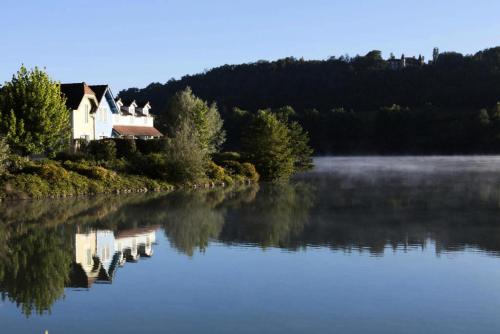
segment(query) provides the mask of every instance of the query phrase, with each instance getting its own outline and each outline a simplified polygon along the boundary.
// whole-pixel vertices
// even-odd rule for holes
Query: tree
[[[168,133],[172,136],[187,121],[193,125],[195,129],[199,144],[203,151],[210,155],[218,151],[225,140],[225,133],[222,127],[223,123],[215,103],[209,104],[194,95],[190,87],[188,87],[183,90],[176,93],[172,99],[164,118],[164,125]]]
[[[12,150],[24,155],[56,152],[61,150],[68,145],[70,136],[70,114],[65,103],[65,98],[61,96],[60,85],[54,81],[43,71],[36,67],[32,70],[28,70],[23,65],[10,82],[6,82],[0,93],[0,133],[4,134]]]
[[[167,178],[171,181],[178,182],[185,182],[196,181],[205,175],[204,170],[206,159],[206,155],[199,142],[199,138],[190,120],[184,119],[178,126],[171,138],[168,139],[166,147],[165,166]]]
[[[311,169],[313,166],[313,162],[311,157],[313,153],[313,149],[309,145],[309,138],[308,133],[304,131],[301,125],[298,122],[294,121],[288,124],[289,133],[292,152],[294,159],[294,167],[295,171],[305,171]]]
[[[243,150],[246,158],[254,164],[263,179],[269,181],[287,179],[294,171],[294,159],[289,130],[285,123],[279,121],[275,115],[266,110],[260,110],[253,118],[250,124],[244,134],[242,140]]]
[[[8,158],[9,154],[9,147],[5,139],[0,137],[0,175],[4,173],[6,169],[6,162]]]
[[[313,166],[311,155],[313,154],[313,150],[309,146],[309,137],[300,124],[295,121],[291,121],[291,118],[296,117],[296,111],[290,106],[285,106],[271,111],[277,116],[279,121],[286,124],[288,128],[290,139],[290,146],[294,160],[294,171],[305,171],[311,169]]]

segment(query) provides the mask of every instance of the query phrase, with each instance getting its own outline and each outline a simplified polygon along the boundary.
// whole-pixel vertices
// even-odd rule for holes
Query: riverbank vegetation
[[[28,70],[23,66],[10,82],[5,83],[0,92],[0,199],[62,197],[106,193],[137,192],[169,190],[179,187],[208,187],[259,182],[261,178],[266,181],[286,180],[294,173],[311,167],[311,151],[308,146],[308,136],[296,122],[290,122],[287,115],[281,111],[266,110],[256,115],[248,114],[240,120],[241,126],[247,128],[240,136],[245,144],[239,152],[224,152],[220,150],[226,139],[226,131],[216,104],[210,104],[195,96],[189,87],[179,91],[170,100],[167,112],[159,118],[159,128],[167,135],[161,139],[145,140],[111,138],[87,142],[80,139],[77,150],[70,146],[70,112],[66,107],[59,85],[40,69]]]
[[[159,115],[163,114],[173,94],[189,85],[195,94],[203,99],[217,102],[227,131],[227,140],[224,144],[225,150],[241,150],[241,143],[239,133],[241,110],[254,114],[263,108],[277,109],[283,106],[291,106],[295,111],[292,119],[300,124],[310,135],[312,148],[320,154],[424,154],[499,153],[500,109],[497,103],[500,99],[500,46],[468,55],[452,52],[435,52],[433,61],[425,63],[409,57],[408,66],[392,66],[400,60],[392,57],[384,59],[379,51],[371,51],[365,55],[333,57],[325,60],[310,60],[287,58],[270,62],[266,61],[237,65],[224,65],[199,74],[186,76],[178,80],[170,80],[164,84],[153,83],[142,89],[132,88],[119,93],[122,98],[148,99],[155,107],[153,111]]]

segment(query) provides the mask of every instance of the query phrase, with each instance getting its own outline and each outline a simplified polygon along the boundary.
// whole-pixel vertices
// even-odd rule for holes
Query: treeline
[[[221,150],[227,137],[223,121],[216,105],[210,104],[194,95],[189,87],[178,91],[169,101],[165,111],[156,124],[165,136],[158,140],[145,141],[132,138],[109,138],[91,141],[72,138],[71,123],[71,113],[66,104],[66,97],[62,95],[59,83],[51,79],[44,71],[37,68],[29,70],[23,66],[14,76],[0,88],[0,198],[27,198],[62,197],[102,193],[170,190],[174,186],[207,187],[254,183],[261,179],[265,181],[285,180],[295,173],[311,168],[311,150],[308,145],[309,138],[298,123],[290,119],[286,112],[275,113],[267,110],[241,119],[247,129],[241,137],[242,144],[236,153]]]
[[[317,153],[443,153],[498,152],[496,123],[497,103],[500,99],[500,47],[483,50],[471,56],[453,52],[440,53],[435,61],[419,66],[410,66],[397,70],[391,69],[389,61],[382,58],[380,51],[372,51],[364,56],[332,58],[318,61],[306,61],[302,59],[287,58],[271,62],[261,61],[255,63],[236,65],[225,65],[200,74],[186,76],[179,80],[171,80],[164,84],[154,83],[142,89],[133,88],[120,92],[120,97],[150,100],[156,114],[163,115],[173,95],[188,86],[202,99],[217,103],[226,128],[236,127],[232,122],[238,119],[235,108],[253,113],[260,109],[290,106],[296,111],[293,120],[298,121],[310,135],[312,145]],[[226,147],[238,147],[239,137],[228,132]]]

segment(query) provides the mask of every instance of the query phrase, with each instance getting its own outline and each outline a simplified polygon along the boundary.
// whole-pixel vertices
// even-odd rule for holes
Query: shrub
[[[224,168],[218,165],[211,161],[208,165],[207,167],[207,171],[206,173],[209,178],[215,181],[223,181],[226,176],[226,174]]]
[[[19,156],[17,155],[10,155],[6,163],[7,169],[10,173],[17,173],[22,170],[27,166],[31,164],[33,164],[28,158]]]
[[[102,140],[98,140],[92,141],[84,148],[84,152],[85,152],[92,156],[96,161],[103,160],[111,160],[116,158],[117,151],[115,142],[110,139],[106,139]]]
[[[231,175],[237,174],[241,174],[242,169],[241,165],[238,161],[228,160],[226,161],[222,161],[221,164]]]
[[[221,153],[217,153],[213,154],[212,159],[215,163],[220,165],[224,161],[234,161],[241,162],[241,155],[237,152],[219,152]]]
[[[100,180],[112,180],[116,178],[116,173],[105,168],[100,166],[92,166],[81,162],[77,163],[68,161],[62,165],[68,170],[73,171],[81,175],[86,176],[93,179]]]
[[[116,157],[119,158],[123,158],[130,159],[136,155],[137,151],[136,141],[133,139],[126,139],[118,138],[113,140],[115,144],[116,148]]]
[[[152,153],[141,157],[135,161],[134,165],[136,170],[139,174],[143,174],[153,178],[166,180],[168,177],[168,172],[166,158],[164,154],[156,153]]]
[[[257,182],[260,177],[256,170],[254,165],[250,163],[241,163],[237,161],[230,160],[228,161],[223,161],[221,164],[230,175],[237,181],[244,181],[245,178],[253,182]],[[244,180],[238,180],[240,176]]]
[[[152,153],[160,153],[165,152],[167,145],[167,139],[165,138],[159,138],[161,139],[141,140],[136,140],[136,142],[137,150],[141,153],[145,155]]]
[[[89,158],[89,156],[85,153],[81,151],[74,152],[64,151],[63,151],[56,154],[55,159],[57,161],[63,162],[66,161],[74,161],[72,162],[78,161],[85,160]]]
[[[253,164],[246,162],[241,164],[242,169],[241,170],[241,174],[251,181],[254,182],[258,182],[260,178],[260,176],[256,170],[255,166]]]

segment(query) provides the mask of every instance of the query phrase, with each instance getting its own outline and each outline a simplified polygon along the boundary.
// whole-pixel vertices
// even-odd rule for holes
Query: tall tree
[[[25,155],[35,153],[50,153],[59,151],[68,145],[70,136],[70,114],[65,103],[65,98],[61,96],[60,85],[49,77],[44,71],[37,68],[29,71],[23,65],[11,81],[5,83],[0,93],[0,133],[5,135],[12,150]]]
[[[294,161],[293,152],[291,148],[291,140],[289,130],[285,123],[281,122],[274,114],[267,110],[260,110],[253,118],[250,124],[244,134],[242,140],[243,150],[247,159],[255,165],[259,173],[264,180],[270,181],[283,179],[287,179],[294,171]]]
[[[183,90],[176,93],[170,103],[165,114],[162,124],[169,134],[172,135],[187,121],[191,123],[195,128],[199,143],[203,151],[209,155],[218,151],[220,147],[225,141],[225,133],[223,129],[223,123],[215,103],[209,104],[194,95],[190,87],[188,87]]]
[[[8,158],[9,152],[9,147],[7,143],[6,142],[5,138],[0,137],[0,175],[4,173],[6,169],[6,162]]]
[[[206,154],[200,147],[199,139],[196,135],[193,125],[187,120],[182,120],[172,136],[167,142],[166,154],[165,159],[166,174],[168,179],[175,182],[185,182],[196,181],[205,175],[204,170],[206,159]]]

